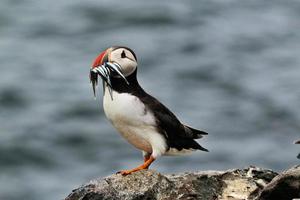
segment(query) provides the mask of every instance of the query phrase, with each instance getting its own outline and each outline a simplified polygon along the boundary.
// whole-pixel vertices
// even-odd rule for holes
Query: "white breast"
[[[155,119],[153,113],[149,111],[141,101],[137,97],[127,93],[120,93],[113,91],[113,101],[106,87],[103,99],[103,103],[104,111],[107,117],[113,125],[121,134],[126,140],[137,148],[141,150],[159,155],[165,153],[167,146],[165,140],[163,136],[157,132]]]

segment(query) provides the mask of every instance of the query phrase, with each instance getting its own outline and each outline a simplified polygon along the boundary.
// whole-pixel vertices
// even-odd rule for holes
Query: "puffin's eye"
[[[125,58],[126,56],[124,49],[121,54],[121,58]]]

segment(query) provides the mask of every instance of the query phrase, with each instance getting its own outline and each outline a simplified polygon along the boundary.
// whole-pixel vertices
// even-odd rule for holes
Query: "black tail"
[[[208,135],[208,133],[203,131],[192,128],[186,125],[184,125],[189,131],[193,139],[197,139],[202,138],[203,135]]]
[[[208,152],[208,150],[207,149],[203,147],[194,140],[193,139],[181,138],[176,138],[176,140],[171,140],[169,144],[169,145],[171,148],[175,148],[180,151],[183,149],[191,149],[200,150]]]
[[[196,144],[197,149],[196,147],[196,149],[203,151],[209,152],[209,150],[203,147],[195,141],[194,141]]]

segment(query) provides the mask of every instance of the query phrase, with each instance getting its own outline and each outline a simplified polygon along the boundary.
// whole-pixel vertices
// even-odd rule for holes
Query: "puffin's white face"
[[[108,49],[108,61],[112,63],[114,63],[114,62],[120,65],[122,73],[126,77],[133,73],[136,70],[137,66],[137,61],[134,55],[133,56],[133,52],[126,48],[120,47],[118,47],[114,49]]]

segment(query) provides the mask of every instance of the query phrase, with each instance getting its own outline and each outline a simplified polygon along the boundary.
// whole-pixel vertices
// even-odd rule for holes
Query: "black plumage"
[[[204,151],[208,151],[195,141],[194,139],[198,139],[202,137],[202,135],[207,135],[207,133],[203,131],[198,130],[182,124],[172,112],[155,98],[148,94],[142,89],[137,80],[137,68],[132,74],[126,77],[129,84],[124,84],[124,80],[115,76],[111,77],[111,82],[113,90],[120,93],[129,93],[139,98],[144,104],[154,115],[156,120],[158,132],[162,134],[165,138],[168,146],[168,148],[174,148],[180,151],[183,149],[196,149]],[[144,111],[147,112],[147,110]]]

